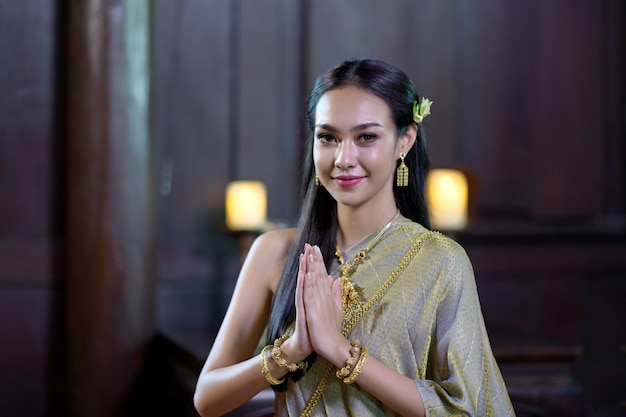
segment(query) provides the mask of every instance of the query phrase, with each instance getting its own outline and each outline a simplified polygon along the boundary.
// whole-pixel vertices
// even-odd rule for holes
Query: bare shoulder
[[[252,246],[251,250],[260,251],[267,255],[273,253],[279,255],[287,252],[294,239],[296,230],[295,228],[289,228],[287,229],[282,229],[269,231],[262,234],[256,238]]]
[[[266,232],[257,237],[251,247],[246,260],[247,266],[262,267],[271,279],[270,287],[274,291],[286,262],[289,250],[295,237],[296,231],[295,227],[287,229],[283,229]]]

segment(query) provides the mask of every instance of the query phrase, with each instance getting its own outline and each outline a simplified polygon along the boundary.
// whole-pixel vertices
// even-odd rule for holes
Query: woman
[[[411,81],[403,72],[384,62],[373,60],[346,61],[318,78],[308,100],[308,125],[310,132],[306,147],[302,188],[304,194],[297,228],[266,233],[255,241],[244,264],[229,309],[200,376],[194,398],[197,410],[204,416],[220,415],[242,404],[271,384],[276,391],[275,410],[277,416],[339,415],[373,416],[384,415],[427,416],[449,415],[506,416],[514,414],[486,334],[470,263],[462,247],[442,235],[428,230],[429,223],[424,194],[424,180],[428,165],[422,121],[429,113],[430,101],[419,98]],[[267,346],[255,357],[253,352],[267,325]]]

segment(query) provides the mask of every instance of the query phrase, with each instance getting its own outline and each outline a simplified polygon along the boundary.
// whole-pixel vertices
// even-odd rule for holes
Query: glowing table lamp
[[[433,229],[444,231],[452,231],[464,229],[467,225],[468,197],[468,184],[466,176],[460,171],[448,169],[434,169],[430,171],[427,180],[427,197],[431,219],[431,225]]]
[[[267,203],[266,188],[263,182],[257,181],[235,181],[228,184],[226,190],[226,224],[229,230],[234,231],[260,231],[265,228],[267,221]]]

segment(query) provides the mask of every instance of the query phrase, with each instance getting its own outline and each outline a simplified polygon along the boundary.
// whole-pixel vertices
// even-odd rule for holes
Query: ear
[[[409,151],[414,144],[416,140],[418,126],[414,122],[408,126],[406,131],[399,139],[397,149],[397,157],[398,159],[401,153],[408,154]]]

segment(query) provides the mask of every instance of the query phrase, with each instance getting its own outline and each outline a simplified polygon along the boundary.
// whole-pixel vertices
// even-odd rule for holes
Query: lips
[[[352,187],[360,183],[360,182],[365,178],[361,176],[341,175],[340,176],[334,177],[334,179],[339,186],[344,187]]]

